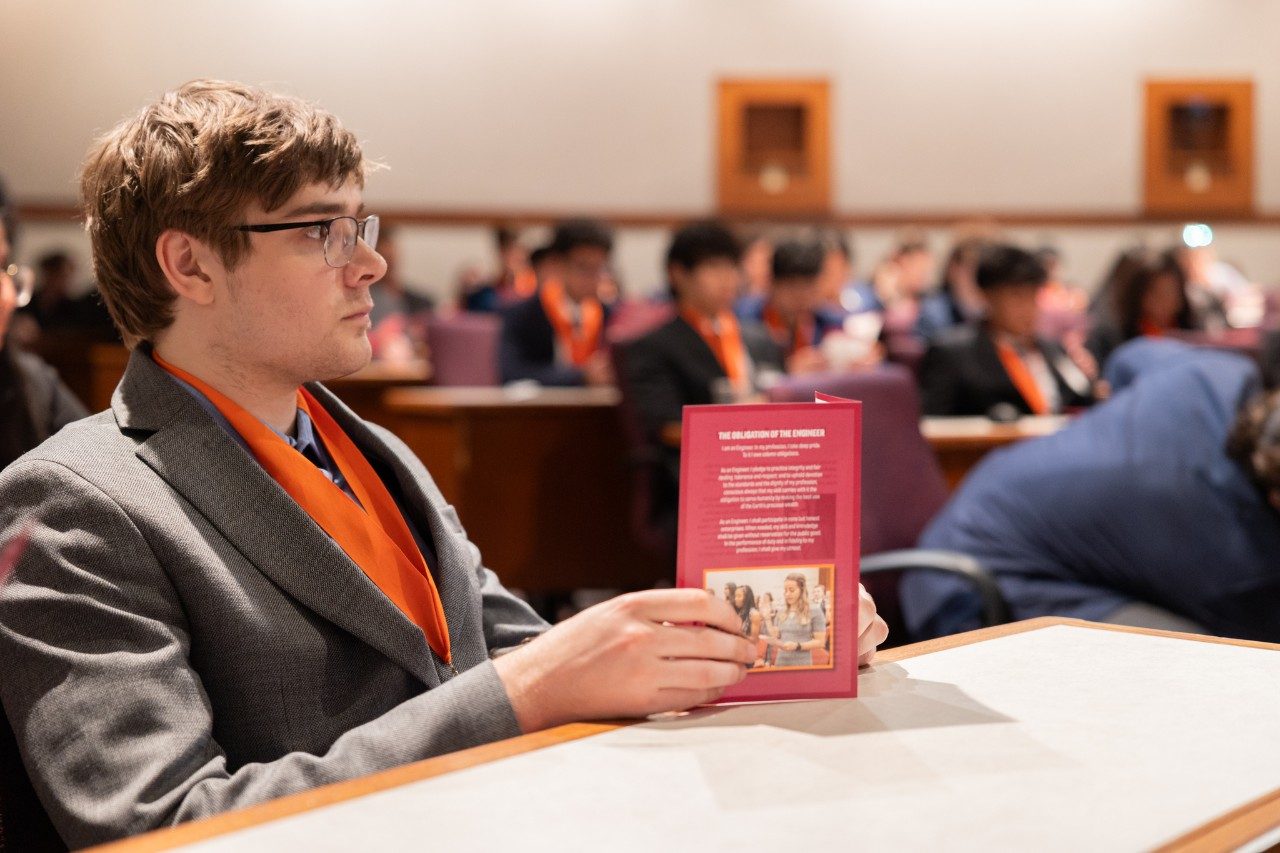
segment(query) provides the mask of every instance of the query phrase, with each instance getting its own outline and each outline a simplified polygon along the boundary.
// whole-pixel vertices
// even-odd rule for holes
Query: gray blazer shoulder
[[[0,473],[0,527],[7,536],[28,516],[37,520],[30,546],[0,598],[0,695],[37,793],[65,841],[78,847],[208,815],[520,733],[507,697],[489,659],[492,651],[539,634],[547,625],[499,584],[418,459],[387,431],[365,424],[319,385],[313,390],[365,454],[393,476],[407,518],[432,538],[439,558],[435,579],[446,609],[456,674],[433,656],[421,633],[202,408],[143,353],[135,351],[109,410],[67,427]]]

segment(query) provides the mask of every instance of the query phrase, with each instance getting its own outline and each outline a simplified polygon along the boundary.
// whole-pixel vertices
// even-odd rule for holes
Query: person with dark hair
[[[620,357],[624,374],[619,381],[657,462],[653,498],[654,524],[669,532],[674,543],[678,494],[680,433],[683,406],[744,400],[754,396],[765,373],[783,371],[783,353],[760,325],[736,319],[732,309],[740,283],[741,247],[732,232],[718,222],[700,222],[683,227],[675,233],[666,256],[668,278],[677,309],[675,317],[625,346]]]
[[[986,303],[976,277],[977,267],[988,241],[980,237],[968,237],[958,240],[951,250],[944,265],[942,280],[936,290],[921,299],[920,310],[915,327],[915,334],[926,342],[931,342],[945,332],[958,326],[979,322],[985,312]]]
[[[548,386],[609,385],[615,380],[603,339],[610,310],[601,298],[601,287],[609,280],[608,265],[614,237],[606,225],[590,220],[571,220],[558,225],[550,249],[559,262],[559,276],[541,282],[536,294],[505,309],[500,348],[500,370],[503,383],[531,379]]]
[[[1107,318],[1096,324],[1090,334],[1086,345],[1099,363],[1104,364],[1112,352],[1125,342],[1139,336],[1160,337],[1175,329],[1187,330],[1198,327],[1188,295],[1186,275],[1174,252],[1166,252],[1157,256],[1142,250],[1125,252],[1114,267],[1114,277],[1111,281],[1111,310]]]
[[[42,335],[60,335],[83,338],[103,342],[118,340],[109,314],[95,288],[76,297],[72,293],[75,285],[76,263],[70,254],[62,250],[52,250],[41,255],[36,261],[34,294],[30,302],[17,312],[27,325],[22,335],[24,339],[34,341]]]
[[[1051,615],[1274,642],[1280,641],[1280,393],[1263,394],[1257,368],[1247,357],[1144,337],[1122,346],[1109,362],[1105,376],[1114,389],[1113,397],[1053,436],[1027,441],[989,455],[976,467],[920,538],[920,547],[954,550],[974,556],[994,577],[1016,620]],[[902,609],[914,636],[933,637],[980,626],[980,607],[966,588],[938,575],[910,574],[902,584]]]
[[[480,279],[478,284],[463,286],[459,298],[459,304],[463,311],[479,313],[490,313],[499,311],[504,306],[531,296],[536,292],[537,286],[528,251],[520,241],[518,231],[510,225],[499,225],[493,229],[493,236],[498,268],[491,278]]]
[[[34,355],[17,350],[8,341],[9,326],[16,308],[28,303],[32,293],[34,274],[30,269],[12,264],[4,217],[0,214],[0,408],[5,414],[0,420],[0,470],[68,424],[87,416],[87,410],[59,378],[55,370]]]
[[[841,328],[842,318],[823,308],[819,303],[818,278],[823,268],[825,251],[820,243],[790,240],[779,243],[774,250],[771,262],[771,278],[767,294],[762,297],[745,297],[737,302],[736,312],[740,318],[764,325],[784,355],[787,373],[809,373],[828,369],[828,364],[818,347],[826,333]]]
[[[989,307],[981,324],[955,328],[929,346],[921,366],[922,403],[926,415],[991,415],[1001,419],[1022,414],[1049,414],[1092,403],[1096,366],[1080,354],[1069,355],[1060,345],[1036,336],[1037,292],[1045,280],[1045,271],[1033,255],[1012,245],[994,245],[984,250],[976,270],[976,280]]]
[[[741,634],[754,645],[758,642],[760,636],[762,617],[756,606],[756,598],[752,587],[748,585],[738,585],[735,590],[732,603],[741,623]]]

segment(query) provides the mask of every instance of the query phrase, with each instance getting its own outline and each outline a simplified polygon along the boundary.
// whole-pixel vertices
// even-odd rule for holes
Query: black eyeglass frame
[[[248,224],[235,226],[235,231],[255,233],[272,233],[281,231],[321,226],[326,264],[334,268],[341,268],[350,263],[351,257],[348,257],[344,263],[335,267],[328,259],[329,241],[332,223],[341,220],[350,220],[355,223],[357,240],[364,240],[368,224],[372,221],[376,229],[381,225],[378,214],[371,214],[362,220],[352,216],[339,216],[324,220],[298,222],[263,224]],[[352,245],[352,257],[356,247]],[[370,249],[375,249],[375,245],[370,245]],[[377,235],[375,231],[375,243]]]

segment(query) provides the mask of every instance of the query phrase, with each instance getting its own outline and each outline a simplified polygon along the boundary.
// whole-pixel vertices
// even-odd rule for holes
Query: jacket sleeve
[[[494,665],[487,661],[345,733],[323,754],[290,753],[276,760],[231,769],[216,737],[210,699],[189,659],[190,641],[184,605],[148,543],[127,513],[104,491],[62,465],[38,459],[19,462],[0,476],[0,527],[10,536],[29,514],[38,514],[30,546],[0,597],[0,696],[36,791],[63,839],[73,847],[85,846],[241,807],[521,733]]]

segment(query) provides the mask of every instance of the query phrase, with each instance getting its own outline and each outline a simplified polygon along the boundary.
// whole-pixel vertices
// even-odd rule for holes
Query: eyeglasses
[[[371,215],[362,220],[347,216],[315,221],[237,226],[236,230],[244,232],[267,233],[295,229],[314,229],[305,235],[314,239],[324,241],[324,257],[327,264],[334,268],[343,268],[352,260],[357,240],[362,238],[371,250],[376,248],[379,231],[379,216]]]
[[[29,304],[33,295],[35,279],[34,271],[28,266],[11,265],[0,270],[0,273],[7,277],[13,282],[16,293],[16,300],[15,307],[20,308]]]

